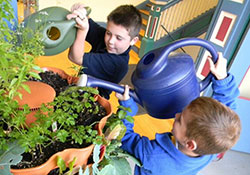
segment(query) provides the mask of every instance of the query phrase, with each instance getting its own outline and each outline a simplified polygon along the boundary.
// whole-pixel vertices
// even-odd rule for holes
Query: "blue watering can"
[[[150,51],[139,61],[134,72],[133,72],[131,80],[135,90],[130,90],[130,96],[147,111],[150,116],[161,119],[174,118],[175,114],[182,111],[184,107],[188,105],[191,101],[200,96],[200,92],[204,90],[209,84],[213,75],[211,73],[203,80],[199,82],[197,79],[193,59],[187,54],[179,54],[172,56],[168,56],[172,51],[185,46],[194,45],[201,46],[207,49],[211,53],[213,61],[216,62],[218,56],[214,47],[205,40],[196,38],[187,38],[178,40],[164,47]],[[113,83],[98,79],[88,75],[82,74],[78,82],[78,86],[87,86],[104,88],[121,93],[124,93],[124,87]]]
[[[23,22],[25,27],[28,28],[32,29],[34,31],[39,31],[42,35],[42,37],[44,45],[44,51],[46,56],[56,55],[57,54],[62,52],[71,46],[75,40],[76,34],[76,22],[74,19],[68,20],[67,21],[66,17],[70,12],[70,11],[64,8],[55,6],[56,7],[51,7],[45,8],[37,12],[32,14],[26,18],[25,18]],[[85,7],[86,11],[87,11],[87,15],[89,15],[91,11],[90,7]]]

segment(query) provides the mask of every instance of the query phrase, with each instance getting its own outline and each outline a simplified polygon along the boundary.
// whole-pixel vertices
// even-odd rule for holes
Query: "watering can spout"
[[[114,83],[99,79],[89,75],[85,74],[81,74],[81,75],[77,83],[77,86],[81,86],[82,87],[86,86],[91,87],[98,87],[106,89],[117,92],[123,94],[124,92],[124,87]],[[142,102],[137,95],[134,90],[130,90],[129,94],[139,105],[143,106],[143,104]]]

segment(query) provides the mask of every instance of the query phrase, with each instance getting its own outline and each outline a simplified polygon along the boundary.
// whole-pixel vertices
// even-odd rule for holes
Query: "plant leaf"
[[[128,153],[123,153],[119,152],[118,155],[118,157],[126,157],[132,160],[137,166],[142,167],[142,163],[136,158],[132,155]]]
[[[70,173],[70,175],[73,170],[74,165],[76,161],[77,157],[73,157],[75,158],[69,163],[69,167],[70,171],[69,170]]]
[[[18,142],[13,142],[8,144],[8,149],[5,151],[0,150],[0,166],[9,165],[15,165],[21,161],[22,157],[21,155],[24,151],[25,150],[16,143]]]
[[[99,160],[100,150],[101,145],[95,145],[93,155],[93,160],[96,164],[96,161],[98,164]]]
[[[114,166],[110,164],[108,165],[107,165],[97,174],[100,175],[116,175],[116,170]]]
[[[59,168],[60,174],[62,174],[62,172],[66,170],[66,166],[65,161],[61,158],[63,157],[58,156],[57,159],[57,164]]]
[[[104,169],[103,171],[104,171],[103,173],[101,170],[100,175],[119,175],[117,174],[122,175],[132,175],[132,171],[130,166],[127,160],[125,159],[127,158],[112,158],[111,163],[113,167],[112,167],[108,165],[107,169],[105,169],[106,166],[102,169]],[[104,174],[105,173],[107,174]]]
[[[29,86],[25,84],[20,85],[29,93],[31,93]]]
[[[6,151],[0,150],[0,174],[9,175],[13,175],[10,172],[10,167],[11,165],[15,165],[21,161],[22,157],[21,155],[24,151],[25,150],[16,143],[18,142],[13,142],[8,144],[10,145]]]

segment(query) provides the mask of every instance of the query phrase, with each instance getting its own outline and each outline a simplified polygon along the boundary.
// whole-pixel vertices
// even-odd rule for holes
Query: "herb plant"
[[[40,32],[36,31],[34,32],[25,28],[22,24],[18,25],[15,22],[13,9],[9,0],[1,0],[0,3],[1,10],[0,11],[0,80],[0,167],[0,174],[8,175],[9,166],[20,161],[20,155],[23,151],[23,148],[17,142],[20,136],[25,135],[25,117],[30,111],[28,106],[26,105],[23,110],[19,110],[18,102],[14,100],[15,95],[22,98],[22,94],[18,93],[18,89],[23,88],[30,93],[29,87],[22,83],[32,77],[39,78],[38,74],[33,71],[41,69],[34,64],[34,59],[43,54],[43,46]],[[7,21],[12,25],[9,28]],[[32,34],[33,38],[29,38],[30,34]]]
[[[75,167],[73,170],[74,173],[78,173],[80,175],[118,175],[116,174],[123,175],[132,175],[132,171],[127,159],[129,159],[135,163],[139,166],[142,166],[139,160],[124,151],[120,148],[121,144],[121,140],[124,135],[126,131],[126,128],[121,120],[127,120],[130,122],[134,122],[132,117],[126,115],[127,111],[131,112],[130,108],[126,108],[120,105],[118,112],[109,117],[104,129],[105,130],[104,137],[104,141],[103,143],[106,147],[106,149],[103,160],[100,160],[100,151],[101,145],[95,145],[93,156],[93,163],[91,166]]]

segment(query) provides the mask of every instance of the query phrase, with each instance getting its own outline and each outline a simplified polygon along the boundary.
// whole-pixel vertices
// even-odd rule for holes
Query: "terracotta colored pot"
[[[26,117],[26,121],[27,126],[30,126],[31,123],[35,122],[36,118],[35,115],[37,111],[41,106],[43,103],[46,104],[53,101],[55,97],[56,93],[54,89],[50,86],[45,83],[33,81],[28,81],[23,83],[24,84],[28,86],[29,86],[31,92],[30,93],[25,90],[22,88],[19,90],[17,91],[20,92],[22,95],[22,99],[21,99],[17,96],[13,98],[18,101],[19,107],[20,105],[19,110],[23,110],[22,106],[26,104],[30,107],[30,111],[31,111]]]
[[[55,73],[58,73],[63,79],[67,79],[68,83],[71,84],[76,84],[79,78],[78,77],[74,77],[69,75],[64,71],[61,69],[53,67],[43,67],[41,68],[45,71],[51,71]]]
[[[30,168],[24,169],[11,169],[11,173],[15,175],[46,175],[52,170],[56,168],[57,168],[57,156],[60,156],[65,162],[67,164],[71,161],[76,157],[77,157],[75,164],[75,166],[79,166],[86,165],[89,157],[93,151],[94,147],[93,143],[92,145],[89,146],[85,148],[79,149],[67,149],[63,151],[57,153],[52,156],[48,161],[41,165],[37,167]],[[112,113],[112,108],[110,102],[104,98],[99,95],[97,97],[97,101],[104,107],[107,113],[107,116],[106,116],[101,120],[97,126],[98,126],[98,134],[102,135],[102,130],[105,125],[108,118]],[[103,158],[105,151],[105,147],[102,147],[101,155],[101,159]]]

